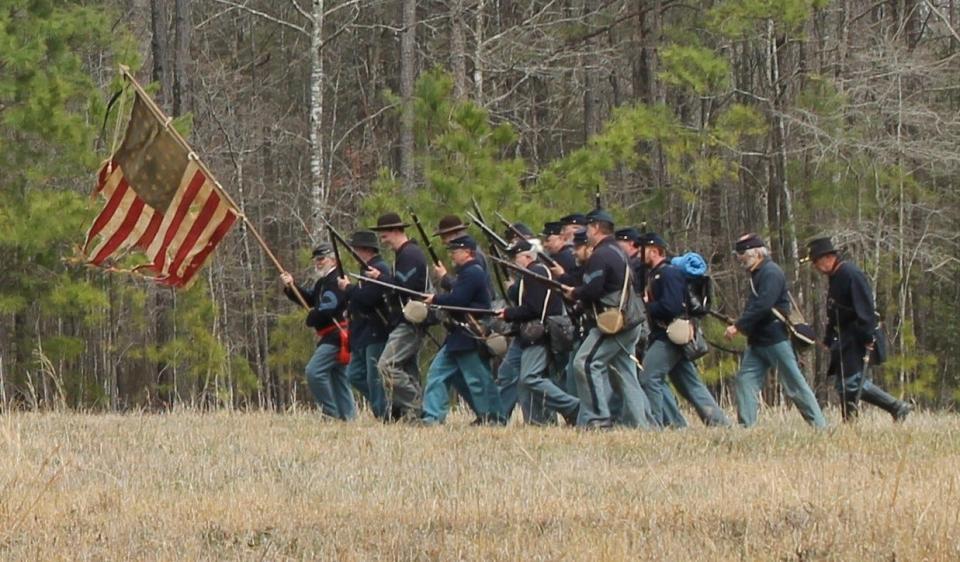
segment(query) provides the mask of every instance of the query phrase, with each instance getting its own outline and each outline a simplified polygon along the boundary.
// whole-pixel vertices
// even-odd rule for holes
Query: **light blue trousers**
[[[502,420],[502,407],[498,391],[487,363],[481,359],[477,351],[465,351],[449,352],[444,345],[438,352],[430,366],[423,397],[423,419],[429,423],[443,423],[449,410],[449,396],[448,385],[458,377],[462,377],[472,398],[474,411],[479,418],[486,420]]]
[[[316,347],[312,357],[305,367],[306,380],[315,400],[319,404],[324,415],[343,420],[353,419],[356,415],[356,406],[351,387],[345,372],[345,366],[337,362],[336,358],[339,350],[339,346],[330,344],[323,344]]]
[[[680,346],[663,340],[655,340],[648,349],[644,358],[644,368],[641,377],[641,384],[650,402],[653,415],[656,420],[664,420],[664,405],[663,400],[664,390],[669,391],[666,380],[668,376],[679,394],[693,405],[703,423],[709,426],[730,426],[729,420],[701,379],[694,363],[686,359]]]
[[[636,366],[630,356],[639,336],[642,327],[638,326],[613,335],[605,335],[595,327],[591,329],[576,354],[574,361],[574,371],[576,376],[580,401],[580,414],[578,423],[587,426],[610,427],[615,421],[610,409],[611,394],[619,395],[622,411],[621,420],[626,426],[649,428],[652,424],[650,405],[638,381]]]
[[[826,421],[813,393],[800,369],[793,349],[789,341],[785,340],[776,344],[765,346],[747,346],[735,382],[735,395],[737,404],[739,424],[749,427],[757,422],[758,397],[763,387],[767,374],[771,369],[776,368],[785,393],[794,404],[808,423],[818,428],[826,427]]]
[[[351,355],[351,361],[347,367],[347,376],[350,382],[368,402],[374,415],[381,420],[387,415],[387,402],[384,387],[377,366],[379,358],[385,346],[385,342],[369,344],[362,349],[353,351]]]

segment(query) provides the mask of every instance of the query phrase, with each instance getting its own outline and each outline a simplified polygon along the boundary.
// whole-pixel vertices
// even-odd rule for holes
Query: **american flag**
[[[157,282],[176,287],[188,287],[197,273],[238,218],[239,213],[220,191],[214,180],[206,174],[197,160],[168,129],[138,90],[123,144],[101,169],[96,190],[107,202],[88,232],[84,249],[88,263],[107,268],[131,250],[139,250],[146,255],[148,263],[135,269],[152,271]]]

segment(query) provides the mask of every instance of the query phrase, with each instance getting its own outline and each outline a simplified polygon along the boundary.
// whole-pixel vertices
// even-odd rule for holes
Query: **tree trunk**
[[[452,0],[450,11],[451,37],[450,41],[451,47],[451,69],[454,80],[454,94],[457,99],[464,100],[467,95],[466,43],[464,29],[464,0]]]
[[[322,53],[324,18],[324,0],[313,0],[311,44],[311,55],[309,131],[311,182],[312,235],[318,237],[323,228],[323,219],[327,213],[326,205],[328,195],[324,177],[324,167],[323,138],[321,130],[323,119],[323,91],[325,78]]]
[[[483,40],[485,0],[478,0],[476,8],[475,35],[476,46],[474,54],[474,70],[473,74],[475,94],[475,102],[479,105],[483,106],[484,92],[484,78],[482,68]]]
[[[414,160],[414,121],[413,94],[416,71],[416,29],[417,25],[416,10],[416,0],[402,0],[402,15],[403,29],[401,36],[400,87],[403,105],[400,140],[400,165],[404,188],[407,193],[412,193],[416,183]]]
[[[191,20],[192,0],[175,0],[175,51],[173,93],[173,116],[179,116],[192,111],[192,98],[190,94],[190,78],[189,74],[192,68],[192,62],[190,56],[190,46],[192,25]]]
[[[792,279],[795,285],[799,278],[799,256],[793,210],[792,195],[787,175],[787,138],[782,114],[785,103],[783,88],[780,81],[780,56],[773,22],[771,18],[768,22],[768,33],[770,65],[770,84],[774,98],[773,109],[775,122],[777,130],[774,135],[777,143],[777,156],[779,160],[779,173],[781,186],[783,214],[781,224],[784,237],[782,251],[790,261],[789,267],[792,271]]]
[[[171,90],[169,66],[169,47],[167,17],[167,2],[163,0],[151,0],[151,51],[153,60],[152,73],[152,80],[161,86],[156,96],[158,104],[162,106],[169,102]]]

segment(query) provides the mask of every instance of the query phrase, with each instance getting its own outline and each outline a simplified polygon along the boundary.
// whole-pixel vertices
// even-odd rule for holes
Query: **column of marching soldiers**
[[[599,208],[585,214],[571,214],[543,225],[541,233],[497,215],[507,228],[503,235],[490,226],[477,206],[468,216],[490,242],[485,253],[457,215],[443,217],[430,237],[412,212],[410,224],[397,213],[382,214],[374,227],[353,232],[348,241],[328,223],[330,240],[312,250],[318,279],[313,286],[298,286],[288,272],[280,274],[286,296],[309,306],[306,324],[315,330],[317,345],[304,371],[310,391],[325,416],[347,421],[357,416],[355,389],[378,419],[433,426],[445,422],[454,390],[476,416],[474,424],[506,424],[518,408],[525,424],[555,424],[600,429],[619,425],[639,428],[686,427],[674,391],[690,404],[705,426],[728,426],[732,423],[701,378],[694,360],[708,351],[697,322],[708,312],[727,321],[726,338],[742,333],[748,340],[733,387],[739,424],[756,424],[760,393],[768,373],[776,368],[785,394],[810,426],[826,427],[825,417],[799,366],[794,345],[806,340],[789,318],[795,309],[782,271],[759,236],[747,233],[734,242],[734,255],[750,281],[743,311],[737,319],[711,311],[707,265],[697,253],[672,256],[667,242],[657,233],[616,227],[612,214]],[[871,290],[864,272],[843,257],[827,237],[810,241],[805,259],[829,279],[826,335],[817,343],[829,351],[844,421],[856,417],[861,400],[885,409],[897,422],[905,419],[913,406],[890,395],[871,382],[869,368],[883,360],[884,351]],[[420,370],[419,353],[429,339],[439,348],[423,379]],[[347,252],[361,265],[359,274],[345,273],[340,252]],[[434,251],[432,238],[440,238],[452,262],[449,270]],[[438,342],[429,327],[441,323],[446,337]],[[392,267],[384,258],[380,249],[393,251]]]

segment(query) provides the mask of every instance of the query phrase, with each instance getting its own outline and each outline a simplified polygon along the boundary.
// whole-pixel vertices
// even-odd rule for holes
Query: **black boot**
[[[898,400],[875,385],[871,385],[867,388],[864,388],[861,396],[863,401],[881,408],[891,414],[895,421],[902,421],[912,408],[909,404]]]
[[[909,414],[913,410],[913,406],[909,403],[905,401],[898,401],[898,406],[895,411],[891,413],[895,422],[903,422]]]

